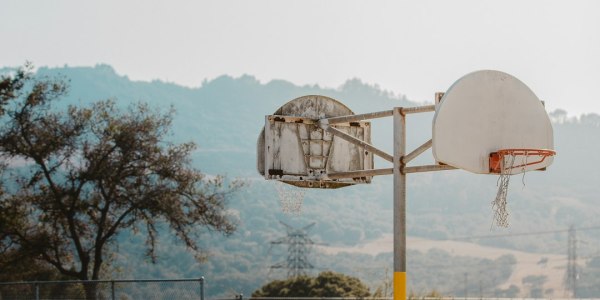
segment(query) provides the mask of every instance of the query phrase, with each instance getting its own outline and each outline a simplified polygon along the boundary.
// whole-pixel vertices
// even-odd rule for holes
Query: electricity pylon
[[[568,259],[566,272],[565,277],[565,284],[566,290],[570,292],[572,297],[577,299],[577,291],[576,293],[578,276],[577,267],[577,247],[576,230],[574,225],[571,225],[569,229],[568,236]]]
[[[288,248],[286,261],[275,264],[271,266],[271,269],[287,269],[287,274],[288,278],[294,278],[303,275],[307,275],[308,270],[314,269],[314,265],[310,263],[309,256],[313,245],[323,245],[325,244],[316,243],[308,237],[308,232],[316,223],[312,223],[300,229],[296,229],[289,225],[281,221],[279,222],[286,227],[287,235],[278,239],[271,241],[271,245],[278,245],[287,244]]]

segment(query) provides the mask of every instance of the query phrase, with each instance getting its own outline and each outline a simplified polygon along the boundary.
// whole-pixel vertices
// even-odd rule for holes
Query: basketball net
[[[507,209],[507,200],[506,200],[511,173],[515,162],[516,157],[517,156],[511,153],[506,155],[502,157],[501,168],[500,176],[498,180],[498,189],[496,197],[494,201],[492,201],[492,208],[494,212],[494,220],[497,226],[507,228],[509,225],[508,217],[509,219],[509,213]]]
[[[298,188],[288,184],[284,183],[277,183],[276,186],[279,198],[281,210],[286,214],[299,215],[301,214],[303,201],[305,192],[304,189]]]
[[[543,162],[548,158],[553,156],[557,153],[553,150],[547,149],[501,149],[494,154],[498,159],[497,161],[491,154],[490,159],[490,166],[492,170],[497,170],[498,164],[500,168],[499,172],[500,176],[498,182],[498,191],[495,199],[492,203],[492,207],[494,212],[494,220],[498,227],[509,227],[508,219],[509,215],[506,198],[511,174],[516,173],[512,170],[520,169],[519,173],[523,173],[523,185],[525,185],[524,178],[528,166],[534,166]],[[521,156],[519,163],[515,165],[517,156]]]

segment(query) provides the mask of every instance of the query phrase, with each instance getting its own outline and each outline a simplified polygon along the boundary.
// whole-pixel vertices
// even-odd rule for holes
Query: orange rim
[[[533,161],[522,164],[510,167],[509,169],[521,168],[524,167],[541,163],[548,157],[554,156],[557,153],[553,150],[547,149],[539,149],[517,148],[513,148],[511,149],[501,149],[496,152],[490,154],[489,164],[490,168],[490,173],[500,174],[502,170],[501,162],[504,161],[504,157],[509,155],[513,156],[517,156],[538,157],[538,159]]]

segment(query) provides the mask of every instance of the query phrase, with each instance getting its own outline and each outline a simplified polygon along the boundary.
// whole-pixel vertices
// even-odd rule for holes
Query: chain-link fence
[[[96,281],[47,281],[25,282],[0,283],[0,300],[26,300],[59,299],[104,300],[130,300],[137,299],[150,300],[154,299],[195,300],[204,300],[204,278],[197,279],[155,280],[118,280]]]

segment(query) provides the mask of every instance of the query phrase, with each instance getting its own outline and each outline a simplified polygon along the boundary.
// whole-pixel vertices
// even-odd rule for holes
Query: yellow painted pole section
[[[394,296],[394,300],[405,300],[407,299],[406,286],[406,272],[394,272],[394,282],[393,286]]]

